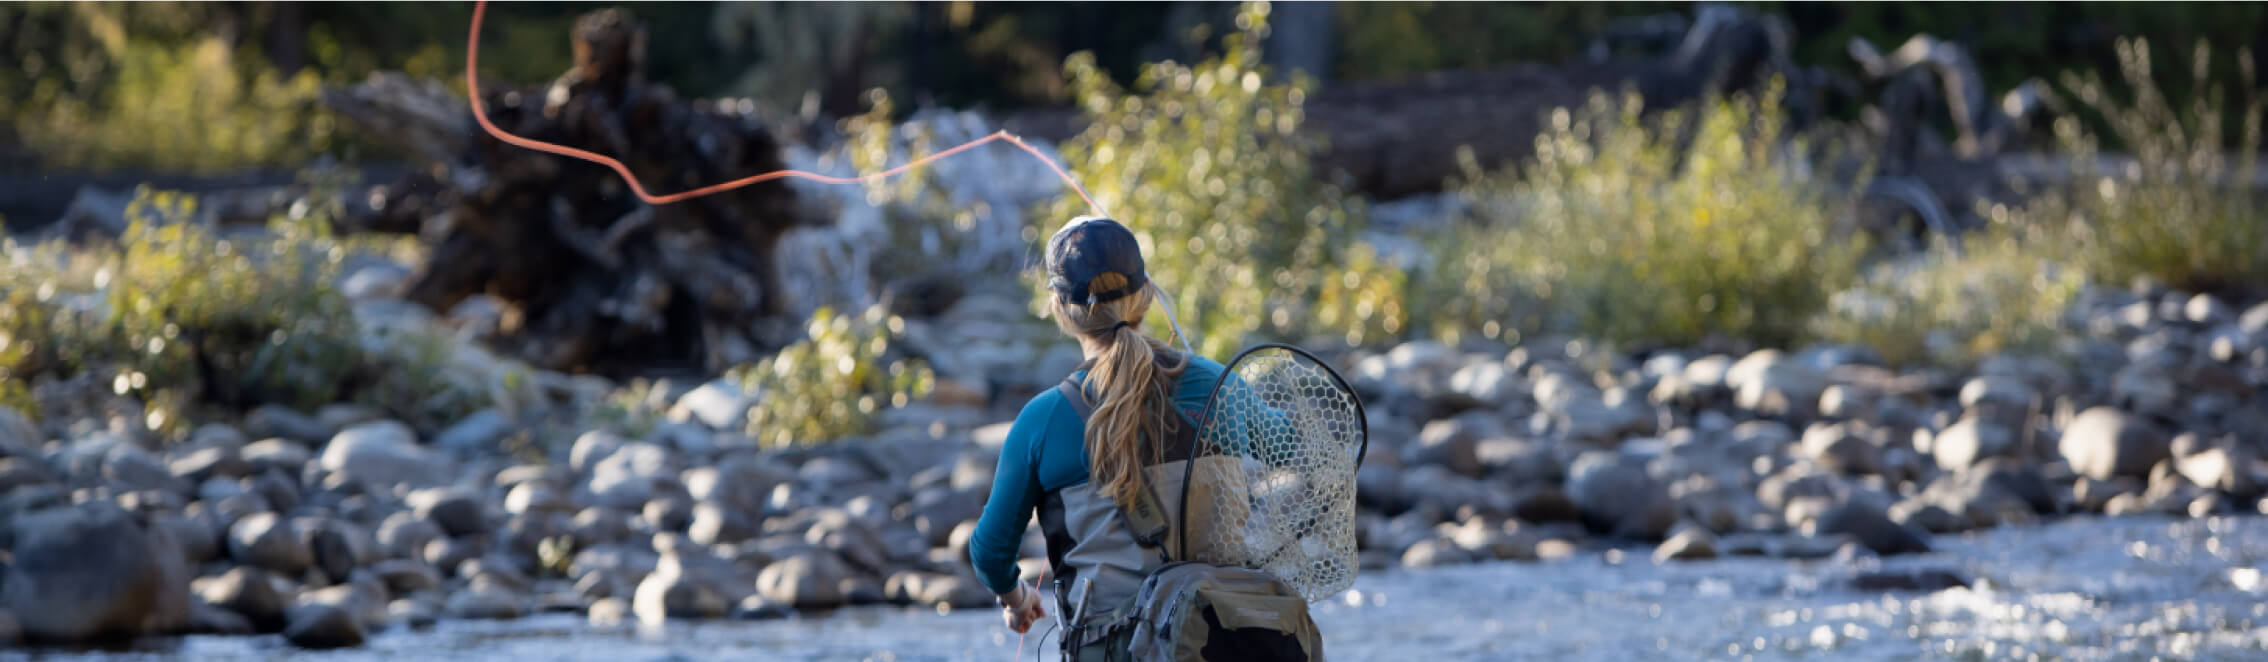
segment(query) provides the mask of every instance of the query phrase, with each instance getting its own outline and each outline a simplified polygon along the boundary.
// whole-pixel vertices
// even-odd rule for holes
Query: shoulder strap
[[[1165,542],[1171,527],[1162,506],[1151,485],[1138,471],[1133,478],[1143,484],[1130,508],[1122,506],[1118,510],[1130,533],[1143,546],[1154,548],[1170,563],[1171,557],[1165,550]],[[1066,377],[1057,387],[1067,399],[1082,422],[1089,421],[1094,406],[1079,381],[1072,377]]]

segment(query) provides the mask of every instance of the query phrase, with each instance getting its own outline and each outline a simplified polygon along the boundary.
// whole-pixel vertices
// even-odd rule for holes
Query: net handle
[[[1178,542],[1177,557],[1187,559],[1187,509],[1193,472],[1198,460],[1197,451],[1203,447],[1202,439],[1204,427],[1210,424],[1220,390],[1235,373],[1235,368],[1254,353],[1270,349],[1282,349],[1315,364],[1347,395],[1355,410],[1361,439],[1355,465],[1359,469],[1367,452],[1368,436],[1367,413],[1360,396],[1329,363],[1302,348],[1282,343],[1261,343],[1242,350],[1226,364],[1208,394],[1205,405],[1197,422],[1200,441],[1185,463],[1180,499],[1174,525],[1177,531]]]

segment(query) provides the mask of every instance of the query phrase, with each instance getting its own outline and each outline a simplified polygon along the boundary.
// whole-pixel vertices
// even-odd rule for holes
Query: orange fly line
[[[1087,203],[1096,216],[1108,216],[1078,181],[1050,158],[1018,137],[1003,130],[914,160],[880,172],[854,177],[839,177],[797,170],[778,170],[666,195],[656,195],[646,190],[634,173],[621,161],[603,154],[514,135],[493,124],[486,114],[478,84],[477,67],[480,36],[487,0],[479,0],[472,15],[467,45],[466,86],[474,118],[485,131],[500,141],[520,147],[583,160],[609,167],[620,175],[638,198],[652,205],[664,205],[732,190],[762,182],[792,177],[832,184],[854,184],[888,178],[994,141],[1007,141],[1044,163]]]

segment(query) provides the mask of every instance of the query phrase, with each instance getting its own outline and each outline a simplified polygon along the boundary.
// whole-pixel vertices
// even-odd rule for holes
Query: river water
[[[1851,659],[2268,660],[2268,518],[2165,519],[2083,517],[2044,525],[1939,537],[1933,554],[1891,559],[1796,561],[1742,557],[1656,565],[1644,548],[1586,553],[1556,561],[1367,572],[1345,596],[1315,606],[1333,660],[1670,659]],[[384,631],[362,648],[321,654],[290,649],[277,637],[190,637],[144,644],[136,650],[98,653],[45,651],[31,659],[80,660],[761,660],[992,661],[1053,659],[1054,640],[1037,629],[1021,648],[991,609],[940,614],[926,608],[861,608],[771,622],[707,622],[644,628],[596,629],[572,615],[551,615],[508,622],[445,622],[427,631]],[[1949,569],[1973,579],[1971,587],[1932,592],[1856,590],[1848,580],[1861,572]]]

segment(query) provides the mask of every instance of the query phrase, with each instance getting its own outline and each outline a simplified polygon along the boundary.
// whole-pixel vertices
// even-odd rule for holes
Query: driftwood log
[[[803,211],[793,190],[777,180],[665,206],[643,204],[614,172],[600,165],[505,144],[477,128],[465,103],[438,87],[392,73],[326,95],[326,105],[362,126],[417,151],[432,166],[370,193],[370,212],[348,222],[355,231],[420,232],[430,252],[407,288],[406,299],[443,312],[478,294],[497,298],[506,308],[496,342],[506,351],[545,368],[618,374],[712,370],[755,358],[790,341],[798,325],[784,318],[774,249],[786,231],[821,219]],[[645,31],[627,12],[606,9],[583,16],[573,29],[574,67],[543,89],[512,89],[492,80],[482,89],[488,118],[500,128],[521,136],[611,155],[627,164],[648,190],[663,194],[785,168],[776,135],[745,106],[685,102],[641,75]]]

